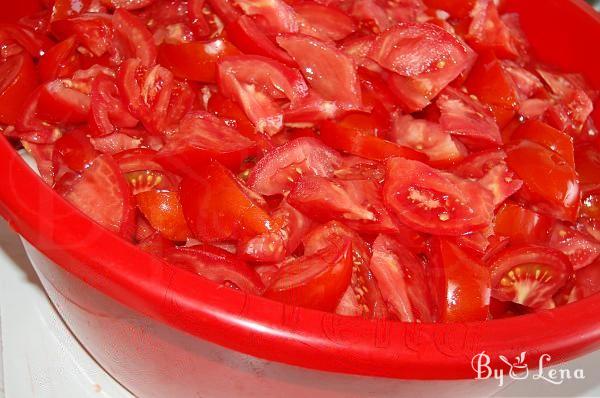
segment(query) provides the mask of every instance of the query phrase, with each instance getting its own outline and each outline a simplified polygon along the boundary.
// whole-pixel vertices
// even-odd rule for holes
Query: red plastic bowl
[[[263,372],[269,363],[277,362],[321,371],[402,379],[472,379],[475,375],[470,362],[474,354],[484,351],[491,355],[492,367],[505,368],[498,355],[514,357],[525,350],[527,365],[536,366],[541,354],[549,354],[554,364],[600,348],[600,294],[557,309],[509,319],[459,324],[411,324],[344,317],[286,305],[218,286],[200,277],[169,265],[143,252],[100,227],[71,206],[41,181],[23,161],[6,140],[0,139],[0,169],[5,180],[0,193],[0,212],[11,226],[48,259],[34,252],[34,262],[51,297],[74,332],[104,367],[136,393],[160,396],[168,392],[186,395],[199,392],[200,384],[175,387],[168,383],[193,367],[193,358],[207,353],[199,348],[185,348],[194,341],[232,353],[251,364],[258,356]],[[600,15],[581,0],[508,0],[505,5],[508,10],[517,12],[535,53],[540,59],[568,70],[582,72],[594,87],[600,90],[600,52],[590,46],[600,44]],[[137,367],[161,365],[172,379],[149,382],[142,372],[138,378],[131,376]],[[312,371],[289,367],[300,378]],[[348,381],[346,395],[355,394],[354,385]],[[133,346],[142,339],[151,347]],[[3,13],[15,18],[19,10]],[[314,390],[328,389],[322,385],[315,385]],[[596,110],[595,119],[600,123],[600,112]],[[279,380],[291,377],[278,374]],[[216,360],[205,363],[223,364]]]

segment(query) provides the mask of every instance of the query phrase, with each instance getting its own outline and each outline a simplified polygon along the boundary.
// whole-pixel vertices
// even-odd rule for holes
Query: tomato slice
[[[424,266],[412,253],[397,240],[390,236],[381,234],[373,242],[373,254],[370,261],[370,268],[380,289],[384,300],[387,304],[390,313],[403,322],[434,322],[433,299],[427,283]]]
[[[600,261],[596,261],[596,262],[581,269],[576,272],[576,285],[577,289],[581,292],[582,297],[587,297],[600,292]]]
[[[132,57],[138,58],[142,66],[149,67],[155,64],[157,55],[157,50],[151,34],[143,22],[137,17],[123,8],[117,8],[113,15],[113,25],[117,36],[124,42],[125,58]]]
[[[248,117],[253,123],[258,131],[273,135],[283,127],[283,114],[280,106],[276,100],[283,99],[289,100],[292,106],[302,97],[307,95],[308,89],[305,82],[297,71],[268,58],[257,56],[243,55],[245,56],[230,56],[220,61],[218,65],[218,84],[223,94],[237,101],[242,107]]]
[[[276,226],[272,219],[248,194],[242,185],[230,171],[215,161],[209,161],[204,168],[193,175],[184,177],[180,187],[181,202],[186,220],[195,237],[202,241],[213,241],[226,240],[232,238],[249,237],[274,230]]]
[[[398,144],[412,148],[427,155],[430,161],[437,165],[441,166],[458,162],[466,156],[468,152],[462,143],[452,138],[450,134],[444,131],[439,124],[425,119],[416,119],[410,115],[402,115],[394,118],[393,126],[391,132],[388,134],[390,139]]]
[[[367,179],[379,182],[383,181],[385,172],[383,164],[380,162],[366,159],[356,156],[344,156],[341,165],[334,171],[334,175],[336,178],[353,180],[360,179]]]
[[[123,151],[141,147],[144,141],[141,135],[143,131],[139,130],[121,129],[123,130],[99,137],[91,137],[90,140],[95,149],[102,153],[115,154]]]
[[[331,44],[323,42],[315,38],[300,34],[284,34],[277,37],[277,43],[286,50],[298,65],[309,84],[323,99],[336,102],[339,107],[346,109],[360,109],[362,105],[361,90],[356,68],[351,58],[346,55]]]
[[[53,160],[59,164],[64,164],[73,171],[79,172],[83,172],[98,155],[98,153],[92,145],[84,130],[75,129],[68,132],[55,142]]]
[[[42,86],[38,100],[36,112],[38,117],[47,122],[61,125],[81,123],[87,121],[90,110],[90,99],[89,92],[80,91],[81,86],[76,81],[69,79],[57,79]]]
[[[550,235],[550,231],[555,222],[553,218],[525,208],[515,203],[508,202],[504,206],[500,208],[496,216],[494,228],[496,234],[509,237],[513,242],[538,243],[540,244],[548,241]]]
[[[54,144],[37,144],[24,141],[20,141],[24,148],[34,160],[40,176],[45,183],[52,187],[53,186],[58,173],[57,166],[53,159],[54,148]]]
[[[573,167],[558,154],[538,144],[528,141],[521,141],[507,148],[507,157],[506,161],[509,167],[523,180],[524,184],[520,194],[527,198],[541,211],[552,215],[562,220],[573,221],[577,218],[580,205],[580,191],[577,175]]]
[[[489,263],[492,288],[492,297],[502,301],[509,301],[533,308],[543,308],[556,292],[563,287],[572,274],[573,270],[569,260],[559,251],[540,246],[530,245],[524,245],[508,248],[496,255]]]
[[[0,38],[8,37],[28,53],[36,60],[43,56],[53,44],[53,43],[47,36],[37,33],[32,30],[20,25],[11,23],[0,23]],[[8,54],[13,55],[10,50]]]
[[[22,108],[29,97],[36,87],[37,81],[35,67],[30,56],[23,54],[17,54],[0,63],[0,123],[11,125],[15,125],[20,117]]]
[[[480,260],[469,254],[458,246],[447,239],[436,239],[433,244],[432,264],[431,271],[434,281],[438,313],[438,319],[443,322],[465,322],[486,320],[489,315],[489,309],[491,288],[490,283],[490,273],[486,266]]]
[[[77,43],[76,45],[75,37],[72,36],[67,39],[58,43],[48,50],[48,52],[38,61],[38,73],[41,81],[50,81],[59,78],[71,76],[76,70],[80,69],[80,60],[75,52]]]
[[[226,125],[218,118],[208,112],[200,111],[194,111],[189,113],[181,119],[178,131],[168,137],[165,146],[159,151],[157,160],[167,168],[181,174],[193,174],[210,158],[217,160],[224,165],[233,169],[239,168],[243,160],[253,153],[256,147],[255,142],[242,135],[234,129]]]
[[[260,16],[271,32],[298,32],[298,22],[293,8],[282,0],[271,0],[267,2],[256,0],[234,0],[234,3],[242,9],[245,14],[253,16]]]
[[[207,104],[207,110],[224,120],[228,126],[234,128],[243,135],[251,139],[257,139],[261,136],[256,133],[253,125],[246,115],[243,109],[237,103],[217,92],[217,93],[212,94]]]
[[[514,83],[511,78],[503,68],[501,63],[493,53],[482,52],[479,56],[477,61],[470,72],[468,78],[465,82],[465,86],[471,94],[476,95],[480,102],[491,107],[491,109],[499,126],[504,127],[514,116],[518,108],[518,94]]]
[[[552,231],[549,243],[549,246],[564,253],[569,259],[574,269],[578,270],[594,262],[600,255],[600,244],[590,237],[583,233],[571,228],[566,225],[561,223],[557,223]]]
[[[340,41],[357,30],[356,26],[353,20],[343,12],[332,6],[319,4],[311,1],[308,1],[293,5],[294,10],[296,13],[299,26],[299,32],[316,38],[325,41]]]
[[[365,132],[352,123],[352,120],[345,118],[339,122],[329,121],[322,122],[320,126],[321,138],[328,145],[338,150],[365,158],[375,160],[384,160],[390,157],[397,156],[417,160],[426,160],[427,156],[412,149],[375,136]]]
[[[600,188],[600,173],[597,171],[600,170],[600,145],[593,143],[587,143],[576,146],[574,155],[576,168],[582,188],[587,192]]]
[[[262,262],[260,263],[269,262],[276,263],[284,260],[286,255],[291,255],[299,246],[303,237],[310,229],[312,225],[312,221],[306,216],[291,206],[285,200],[272,212],[271,217],[281,225],[278,229],[261,234],[241,242],[238,246],[238,255],[249,261]]]
[[[87,13],[66,19],[54,20],[51,25],[51,32],[61,40],[67,40],[71,37],[74,37],[78,43],[86,49],[95,57],[100,57],[107,53],[111,49],[113,38],[112,19],[111,15],[99,13]]]
[[[274,275],[271,284],[264,293],[265,297],[289,304],[330,312],[335,309],[340,299],[350,284],[352,273],[352,260],[351,245],[349,241],[341,247],[333,245],[309,255],[298,258],[282,264],[278,273]]]
[[[91,107],[90,125],[93,126],[99,135],[106,135],[116,132],[117,127],[134,127],[138,122],[127,110],[125,106],[120,99],[119,92],[114,79],[106,75],[100,75],[94,79],[92,87],[90,109]]]
[[[384,202],[395,217],[402,223],[419,231],[439,235],[458,235],[479,230],[491,223],[493,214],[493,206],[491,193],[476,183],[430,167],[420,162],[398,158],[390,158],[386,164],[386,178],[383,188]]]
[[[439,120],[440,124],[444,130],[449,132],[454,135],[458,136],[461,141],[472,147],[479,148],[483,146],[496,146],[502,144],[502,140],[498,126],[492,117],[484,107],[479,102],[462,92],[451,87],[447,87],[438,97],[436,103],[440,110],[441,114]]]
[[[487,49],[492,50],[505,57],[516,57],[519,55],[510,31],[501,19],[495,4],[494,0],[477,0],[471,12],[472,21],[469,27],[467,38],[468,42],[478,50]]]
[[[330,246],[342,247],[347,241],[351,241],[353,265],[351,281],[349,286],[336,308],[336,313],[349,316],[360,316],[369,319],[387,318],[388,310],[369,266],[371,252],[365,241],[356,233],[343,224],[336,221],[331,221],[314,229],[303,238],[305,255],[311,255]]]
[[[134,214],[133,200],[129,185],[121,173],[116,162],[108,155],[100,155],[83,171],[81,175],[65,183],[59,184],[60,188],[59,192],[65,199],[102,226],[129,239],[134,231]]]
[[[173,72],[176,77],[209,83],[216,83],[216,67],[219,60],[227,56],[240,54],[239,50],[224,38],[218,38],[208,41],[196,41],[184,43],[170,44],[162,44],[158,49],[158,62]]]
[[[572,137],[552,127],[547,124],[537,120],[528,120],[517,128],[511,135],[511,140],[518,140],[522,139],[531,141],[543,146],[557,153],[571,165],[575,165],[573,142]]]
[[[169,263],[200,275],[214,282],[250,293],[259,294],[264,290],[264,286],[259,276],[253,269],[230,253],[220,248],[208,245],[198,245],[186,247],[177,247],[165,250],[164,259]]]
[[[271,151],[264,157],[258,161],[248,178],[248,186],[258,193],[265,195],[274,195],[289,191],[300,176],[309,175],[328,177],[333,176],[335,170],[342,161],[341,156],[333,150],[325,146],[316,138],[300,137]]]
[[[135,197],[137,202],[137,206],[153,228],[158,231],[166,238],[175,241],[184,242],[191,234],[184,217],[178,192],[150,190],[145,192],[138,193]]]

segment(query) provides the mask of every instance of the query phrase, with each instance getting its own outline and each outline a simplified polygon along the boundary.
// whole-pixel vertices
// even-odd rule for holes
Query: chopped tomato
[[[53,158],[54,148],[54,144],[37,144],[24,141],[20,141],[23,147],[35,161],[39,174],[43,181],[50,186],[53,187],[58,172],[58,168],[56,163]]]
[[[84,88],[85,91],[80,91],[81,88],[76,81],[69,79],[58,79],[45,84],[41,89],[36,110],[37,116],[47,122],[55,124],[61,124],[80,123],[87,120],[90,110],[90,100],[89,91]]]
[[[540,210],[563,220],[574,221],[577,217],[580,205],[580,191],[577,175],[573,167],[558,154],[538,144],[528,141],[521,141],[507,148],[507,157],[506,161],[508,165],[524,183],[520,193]]]
[[[511,241],[516,242],[537,243],[541,244],[547,242],[549,238],[551,229],[555,223],[554,219],[550,217],[525,208],[515,203],[509,202],[499,209],[495,219],[494,229],[496,234],[503,236],[509,237]]]
[[[373,254],[369,265],[382,295],[383,299],[387,304],[390,313],[401,321],[408,322],[433,322],[435,318],[432,296],[427,281],[423,264],[405,247],[399,241],[388,235],[379,235],[373,243]]]
[[[303,137],[294,140],[273,150],[258,162],[248,177],[248,186],[257,192],[264,195],[274,195],[289,191],[293,186],[295,181],[304,175],[311,175],[327,177],[333,176],[335,170],[342,160],[339,154],[313,138]]]
[[[495,4],[494,0],[477,0],[470,14],[472,18],[467,37],[468,42],[473,45],[476,49],[488,49],[493,51],[506,57],[516,57],[518,53],[510,31],[501,19]]]
[[[549,246],[562,252],[568,257],[574,269],[577,270],[587,266],[596,260],[600,255],[600,243],[595,241],[592,237],[569,227],[561,223],[557,223],[553,228],[549,242]]]
[[[100,75],[95,78],[92,86],[90,107],[91,109],[91,124],[100,135],[104,135],[114,133],[118,127],[134,127],[139,122],[127,110],[125,106],[119,98],[119,92],[114,79],[106,75]]]
[[[576,272],[576,284],[577,288],[581,293],[582,297],[587,297],[600,292],[600,260],[595,262],[581,269]]]
[[[111,15],[99,13],[86,13],[78,16],[53,21],[51,25],[51,32],[60,39],[67,41],[71,36],[75,38],[76,42],[88,51],[95,57],[100,57],[109,52],[113,43],[113,36]]]
[[[97,157],[98,153],[94,148],[83,130],[73,130],[67,133],[55,142],[53,158],[59,164],[64,164],[72,170],[78,172],[83,172],[93,160]]]
[[[30,57],[25,54],[19,54],[11,57],[0,64],[0,123],[15,125],[21,113],[21,110],[27,99],[35,89],[37,82],[35,67]]]
[[[356,30],[356,26],[353,20],[343,12],[333,6],[320,4],[311,1],[307,1],[293,5],[299,27],[299,32],[325,41],[329,40],[336,41],[341,40],[351,34]]]
[[[207,112],[201,111],[194,111],[189,113],[181,119],[178,130],[167,138],[165,146],[158,153],[157,160],[167,168],[183,175],[194,174],[207,160],[212,159],[218,160],[221,164],[234,169],[246,158],[254,152],[256,146],[255,142],[242,135],[215,116]]]
[[[392,158],[387,161],[386,168],[386,178],[383,188],[383,195],[385,203],[395,217],[401,222],[419,231],[439,235],[458,235],[479,230],[487,226],[491,223],[493,215],[493,206],[491,193],[476,183],[430,167],[420,162],[398,158]]]
[[[153,228],[161,233],[164,237],[173,241],[185,241],[191,234],[184,217],[178,192],[150,190],[149,191],[138,193],[135,197],[137,202],[137,206]]]
[[[75,52],[76,48],[75,36],[71,36],[71,37],[55,45],[42,57],[38,63],[38,71],[40,80],[45,81],[53,80],[57,78],[68,77],[72,75],[76,70],[80,69],[80,60]]]
[[[535,245],[521,245],[523,246],[510,247],[501,252],[489,261],[492,287],[492,297],[502,301],[509,301],[529,307],[534,308],[544,307],[556,292],[563,287],[571,275],[573,271],[568,259],[559,251]]]
[[[345,245],[340,247],[333,245],[325,248],[310,255],[306,255],[282,264],[278,273],[274,275],[270,285],[264,293],[265,297],[289,304],[326,311],[333,311],[350,283],[352,274],[352,261],[351,244],[349,240]]]
[[[473,8],[475,4],[475,0],[424,0],[424,2],[428,7],[443,10],[449,13],[453,17],[458,18],[462,18],[467,17]]]
[[[211,96],[207,104],[207,110],[224,120],[227,125],[238,130],[243,135],[252,139],[257,139],[258,137],[253,125],[246,115],[243,109],[239,104],[219,93],[214,93]]]
[[[570,136],[538,120],[529,120],[519,126],[511,135],[511,140],[529,140],[545,147],[557,153],[566,161],[571,165],[575,165],[574,155],[573,140]]]
[[[588,143],[586,144],[582,144],[575,147],[575,165],[582,188],[586,191],[596,190],[596,189],[600,188],[600,144]]]
[[[60,188],[59,192],[72,204],[95,221],[104,227],[127,238],[131,238],[134,231],[134,215],[133,200],[129,185],[121,173],[115,161],[108,155],[99,155],[81,175],[74,178],[67,176],[63,177],[63,183],[59,183]]]
[[[253,269],[230,253],[217,247],[202,244],[200,245],[185,247],[174,247],[165,251],[164,257],[169,263],[200,275],[214,282],[250,293],[259,294],[264,290],[264,286],[259,276]]]
[[[245,14],[253,16],[260,16],[265,25],[271,32],[298,32],[298,23],[294,9],[283,0],[271,0],[267,1],[251,0],[232,0],[236,5],[240,7]]]
[[[435,291],[439,320],[443,322],[462,322],[486,320],[489,315],[489,308],[491,287],[489,271],[482,261],[469,254],[458,246],[447,239],[437,239],[433,244],[433,250],[431,269]]]
[[[113,24],[116,34],[122,41],[124,54],[124,58],[135,57],[139,59],[141,64],[146,67],[152,66],[156,61],[157,51],[151,34],[141,20],[131,13],[122,8],[118,8],[114,13],[113,18]]]
[[[186,220],[195,237],[203,241],[215,241],[239,238],[246,236],[253,236],[273,230],[276,226],[271,217],[251,198],[242,185],[231,172],[215,161],[209,161],[202,169],[192,176],[185,176],[180,187],[181,202]]]
[[[184,43],[170,44],[162,44],[158,49],[158,62],[171,70],[176,77],[209,83],[216,83],[217,62],[221,59],[228,56],[241,54],[236,48],[224,38],[218,38],[208,41],[196,41]]]

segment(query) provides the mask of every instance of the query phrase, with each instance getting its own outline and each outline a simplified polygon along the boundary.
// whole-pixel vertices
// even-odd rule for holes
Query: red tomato
[[[314,229],[303,238],[304,248],[304,254],[310,255],[330,246],[342,247],[347,241],[351,241],[353,264],[351,283],[336,309],[337,314],[352,316],[362,316],[369,319],[386,318],[388,312],[380,291],[369,266],[371,255],[369,247],[358,234],[347,227],[343,224],[336,221],[332,221]]]
[[[140,240],[137,246],[142,250],[153,255],[163,258],[166,251],[175,247],[174,243],[169,240],[164,238],[157,232],[153,232],[151,235],[142,240]]]
[[[463,142],[472,147],[479,148],[485,146],[496,146],[502,144],[502,140],[498,126],[492,117],[484,107],[476,100],[462,92],[451,87],[447,87],[438,97],[436,103],[440,110],[440,114],[439,122],[443,129],[458,137]]]
[[[156,151],[146,148],[138,148],[134,149],[128,150],[115,155],[114,157],[123,173],[127,173],[135,171],[149,171],[147,170],[163,171],[163,167],[156,161]]]
[[[410,147],[423,153],[428,156],[430,162],[442,166],[454,163],[464,158],[467,154],[467,150],[462,143],[452,138],[450,134],[442,129],[438,123],[423,119],[416,119],[410,115],[402,115],[394,118],[393,126],[389,136],[390,139],[398,144]]]
[[[165,145],[158,153],[157,160],[167,168],[183,175],[193,175],[210,158],[217,160],[224,165],[232,169],[237,169],[245,158],[252,154],[255,150],[256,146],[255,142],[242,135],[232,128],[227,126],[218,118],[213,115],[203,111],[195,111],[189,113],[181,119],[178,131],[168,137]]]
[[[501,19],[496,8],[494,0],[477,0],[471,14],[472,18],[467,37],[468,42],[478,50],[487,49],[495,51],[497,53],[506,57],[516,57],[518,53],[510,31]]]
[[[207,110],[224,120],[227,125],[239,131],[243,135],[252,139],[256,139],[260,136],[256,133],[253,125],[246,115],[243,109],[235,102],[219,93],[214,93],[211,96],[207,104]]]
[[[600,144],[587,143],[575,147],[575,164],[576,168],[582,188],[586,191],[596,190],[596,189],[600,188]]]
[[[398,158],[392,158],[387,161],[386,168],[386,177],[383,188],[384,201],[394,216],[402,223],[418,231],[440,235],[458,235],[479,230],[491,224],[493,213],[492,194],[476,183],[430,167],[420,162]]]
[[[478,180],[479,184],[492,193],[494,206],[498,206],[521,189],[523,185],[523,181],[514,178],[514,173],[508,169],[508,167],[504,162],[495,166],[486,173],[483,177]]]
[[[218,16],[223,22],[226,25],[237,19],[242,14],[233,4],[233,0],[207,0],[210,7]]]
[[[273,230],[276,226],[271,217],[261,208],[256,204],[242,185],[231,172],[215,161],[209,161],[204,168],[194,175],[185,177],[180,185],[180,193],[184,214],[188,224],[197,239],[204,241],[215,241],[240,238],[246,236],[250,237]]]
[[[59,183],[59,192],[63,197],[85,214],[104,227],[127,238],[131,238],[135,229],[134,222],[135,215],[133,201],[129,185],[121,173],[115,161],[108,155],[100,155],[78,176],[73,179],[66,175],[63,179],[63,183]],[[68,182],[64,178],[69,178]]]
[[[298,32],[298,24],[295,13],[292,7],[282,0],[272,0],[267,2],[256,0],[233,0],[234,3],[241,8],[246,15],[256,16],[260,16],[265,26],[272,32]]]
[[[155,64],[157,55],[157,50],[150,32],[140,19],[123,8],[118,8],[113,15],[113,24],[116,36],[122,41],[123,45],[122,49],[124,58],[134,57],[139,59],[141,66],[149,67]]]
[[[178,185],[177,178],[173,176],[165,171],[153,170],[138,170],[136,171],[131,171],[124,173],[125,176],[131,187],[133,195],[153,190],[162,191],[171,191],[176,190]],[[127,151],[134,151],[140,148],[134,148]]]
[[[443,10],[447,12],[452,16],[456,18],[463,18],[469,15],[475,4],[475,0],[424,0],[424,2],[428,7]]]
[[[208,245],[197,245],[188,247],[176,247],[166,250],[164,257],[167,262],[195,273],[215,282],[221,284],[250,293],[259,294],[264,290],[264,286],[259,276],[253,269],[230,253],[220,248]]]
[[[493,297],[502,301],[509,301],[529,307],[534,308],[544,307],[556,292],[563,287],[571,276],[573,271],[568,259],[559,251],[535,245],[523,245],[515,247],[509,247],[492,258],[489,263]]]
[[[300,176],[309,175],[328,177],[333,176],[335,170],[342,160],[340,154],[325,146],[316,139],[303,136],[273,150],[264,157],[258,161],[248,178],[248,186],[258,193],[265,195],[274,195],[289,191]]]
[[[490,281],[490,274],[488,270],[480,260],[469,254],[458,246],[446,239],[437,239],[433,244],[433,250],[431,271],[434,281],[439,320],[443,322],[462,322],[486,320],[489,315],[490,294],[491,290]]]
[[[60,164],[64,164],[72,170],[78,172],[83,172],[93,160],[97,157],[98,153],[92,145],[84,130],[80,130],[76,129],[66,133],[59,139],[55,142],[53,157],[54,161]]]
[[[336,8],[331,6],[319,4],[311,1],[306,1],[293,6],[299,26],[299,32],[325,41],[329,40],[334,41],[339,41],[356,31],[356,26],[353,20],[343,12]]]
[[[600,255],[600,243],[595,241],[592,237],[569,227],[561,223],[557,223],[552,231],[549,243],[549,246],[564,253],[569,259],[574,269],[578,270],[594,262]]]
[[[176,77],[197,81],[209,83],[216,83],[216,66],[218,61],[227,56],[240,54],[239,50],[225,39],[221,38],[203,42],[199,41],[195,41],[186,43],[168,44],[162,44],[158,49],[158,62],[162,65],[171,70]]]
[[[364,132],[351,120],[345,118],[339,122],[327,121],[322,122],[320,126],[320,136],[323,141],[330,146],[341,151],[369,159],[378,160],[384,160],[390,157],[397,156],[417,160],[427,160],[426,156],[410,148],[403,146],[394,143]]]
[[[370,267],[378,286],[391,314],[401,321],[406,322],[433,322],[435,318],[432,296],[428,286],[423,264],[404,246],[397,240],[390,236],[381,234],[373,242],[373,254],[370,261]]]
[[[100,0],[104,5],[111,8],[132,10],[142,8],[147,6],[156,0]]]
[[[248,117],[253,123],[258,131],[272,136],[283,127],[283,115],[280,106],[276,100],[283,99],[289,100],[292,106],[302,97],[306,96],[308,89],[305,82],[297,71],[268,58],[256,56],[243,55],[226,57],[218,63],[218,83],[222,93],[238,102],[242,107]]]
[[[73,36],[61,42],[60,42],[49,49],[47,53],[42,57],[38,63],[38,71],[40,79],[45,82],[59,78],[71,76],[76,70],[80,69],[80,60],[75,52],[77,44]]]
[[[503,127],[512,119],[516,112],[518,107],[518,95],[513,81],[503,68],[500,62],[493,53],[481,53],[478,59],[465,82],[465,87],[483,103],[491,107],[491,109],[499,126]]]
[[[106,135],[116,132],[118,127],[134,127],[139,122],[127,111],[126,107],[119,98],[119,92],[114,79],[106,75],[100,75],[94,79],[92,86],[91,99],[91,105],[90,126],[97,131],[98,135]]]
[[[548,213],[562,220],[575,221],[580,205],[580,191],[577,175],[573,167],[558,154],[530,141],[521,141],[507,148],[507,157],[506,161],[508,165],[525,184],[520,193],[541,211]]]
[[[102,153],[115,154],[127,150],[138,148],[143,145],[143,139],[140,135],[146,133],[142,130],[121,129],[121,130],[110,134],[99,137],[91,137],[90,140],[95,149]]]
[[[35,161],[40,176],[45,183],[52,187],[57,176],[58,168],[53,159],[54,144],[36,144],[25,141],[20,141],[23,147]]]
[[[97,13],[88,13],[66,19],[54,20],[51,25],[51,32],[57,37],[62,40],[66,40],[71,37],[75,37],[77,42],[91,53],[94,57],[101,57],[110,50],[113,43],[113,33],[111,16],[107,14]]]
[[[501,207],[496,216],[494,228],[496,234],[509,237],[512,242],[543,243],[548,241],[551,229],[555,223],[554,219],[548,216],[532,211],[514,203],[510,202]]]
[[[31,55],[35,59],[41,58],[53,44],[52,40],[45,36],[37,33],[32,30],[20,25],[11,23],[0,23],[0,41],[4,47],[7,44],[3,42],[7,39],[23,49]],[[9,50],[9,55],[14,55],[10,52]]]
[[[277,36],[277,43],[286,50],[298,65],[312,89],[324,99],[330,101],[335,101],[338,106],[347,109],[360,109],[362,105],[361,91],[356,68],[351,58],[340,51],[334,45],[320,41],[312,37],[299,34],[286,34]]]
[[[160,232],[166,238],[175,241],[185,241],[191,234],[185,220],[179,198],[179,194],[175,192],[152,190],[136,194],[137,206],[153,228]]]
[[[581,269],[576,272],[576,286],[582,294],[582,297],[587,297],[600,292],[600,261],[596,261],[596,262]]]
[[[272,212],[271,217],[281,225],[278,229],[261,234],[239,243],[237,254],[246,260],[260,262],[271,262],[275,263],[283,261],[286,255],[291,255],[299,246],[303,237],[310,229],[312,222],[309,218],[291,206],[285,200]]]
[[[278,273],[274,275],[271,284],[264,293],[265,297],[289,304],[325,311],[334,311],[340,299],[350,284],[353,266],[352,261],[351,244],[348,240],[345,245],[340,247],[333,245],[310,255],[306,255],[282,264]]]
[[[535,120],[529,120],[522,124],[511,134],[511,140],[518,140],[522,139],[531,141],[543,146],[557,153],[571,165],[575,165],[574,155],[573,140],[570,136],[542,122]]]
[[[21,113],[21,111],[27,99],[36,87],[37,81],[36,73],[34,65],[30,57],[25,54],[18,54],[0,63],[0,123],[11,125],[15,125]]]
[[[36,110],[36,115],[43,120],[55,124],[68,124],[85,122],[88,118],[90,110],[90,99],[89,92],[80,91],[83,87],[79,85],[71,79],[58,79],[45,84],[41,87]]]

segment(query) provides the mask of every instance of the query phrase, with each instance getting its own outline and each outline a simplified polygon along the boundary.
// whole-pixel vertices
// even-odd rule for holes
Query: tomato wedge
[[[325,248],[310,255],[306,255],[281,265],[279,272],[273,276],[271,284],[264,293],[264,297],[290,304],[330,312],[335,309],[340,299],[350,284],[352,273],[352,259],[351,244],[348,240],[345,245],[340,247],[333,245]]]
[[[99,155],[81,175],[67,181],[63,179],[63,183],[59,183],[61,195],[68,201],[92,219],[104,227],[127,238],[131,238],[134,231],[134,215],[133,200],[129,185],[121,173],[115,161],[108,155]]]
[[[557,153],[571,165],[575,165],[573,141],[572,137],[552,127],[547,124],[537,120],[528,120],[517,128],[511,135],[511,140],[529,140],[545,147]]]
[[[202,241],[215,241],[232,239],[248,236],[253,236],[273,230],[276,226],[272,219],[248,194],[233,174],[223,166],[215,161],[210,161],[193,176],[186,176],[180,184],[180,195],[184,214],[188,225],[196,238]]]
[[[549,246],[560,251],[566,255],[575,270],[578,270],[587,266],[594,262],[600,255],[600,243],[595,241],[592,237],[567,226],[561,223],[557,223],[553,228],[549,242]]]
[[[551,230],[556,221],[553,218],[525,208],[515,203],[508,202],[497,211],[494,227],[495,233],[499,235],[509,237],[512,242],[521,243],[519,242],[543,244],[547,242],[549,238]]]
[[[113,43],[112,17],[109,14],[95,13],[90,12],[64,19],[54,20],[51,25],[51,31],[55,36],[64,41],[70,40],[68,38],[74,37],[76,42],[88,51],[95,57],[101,57],[109,52]]]
[[[447,239],[439,238],[432,243],[431,273],[433,277],[433,282],[436,299],[439,320],[443,322],[466,322],[487,320],[489,313],[490,295],[491,291],[489,270],[480,260],[469,254],[458,246]]]
[[[101,74],[95,78],[92,85],[90,109],[91,113],[90,118],[91,124],[99,135],[105,135],[117,132],[119,127],[135,127],[139,121],[131,115],[120,99],[118,90],[115,80],[107,75]]]
[[[510,31],[501,19],[495,4],[494,0],[477,0],[471,12],[472,21],[469,27],[467,38],[468,42],[474,46],[477,50],[487,49],[492,50],[506,57],[518,57],[518,52]]]
[[[248,178],[248,186],[258,193],[265,195],[274,195],[289,191],[300,176],[309,175],[331,177],[337,167],[343,160],[338,153],[324,145],[316,139],[307,137],[301,137],[287,143],[275,149],[258,161]]]
[[[186,247],[176,247],[166,250],[164,254],[164,259],[169,263],[200,275],[214,282],[250,293],[259,294],[264,290],[264,286],[259,276],[253,269],[230,253],[220,248],[208,245],[197,245]]]
[[[135,197],[137,202],[137,206],[153,228],[158,231],[166,238],[173,241],[184,242],[191,234],[184,217],[178,192],[150,190],[149,191],[138,193]]]
[[[218,61],[227,56],[240,54],[239,50],[224,38],[219,38],[208,41],[196,41],[184,43],[170,44],[162,44],[158,49],[158,62],[173,72],[176,77],[202,82],[211,83],[216,83],[217,65]]]
[[[233,0],[234,3],[242,9],[245,14],[253,16],[260,16],[266,27],[272,32],[298,32],[298,23],[294,9],[283,0],[272,0],[268,1],[252,0]]]
[[[533,308],[543,308],[556,292],[563,287],[572,274],[573,270],[569,260],[559,251],[540,246],[530,245],[521,245],[523,246],[510,247],[501,252],[489,261],[492,287],[492,297],[502,301],[509,301]]]
[[[83,172],[98,155],[98,153],[91,144],[90,139],[86,136],[86,132],[82,130],[76,129],[68,132],[55,142],[54,146],[53,161],[58,165],[65,165],[72,170],[78,172]]]
[[[597,172],[600,170],[600,155],[598,151],[600,150],[600,144],[594,143],[587,143],[576,146],[574,155],[577,173],[582,187],[586,192],[595,190],[600,188],[600,173]]]
[[[193,174],[210,158],[217,160],[222,164],[233,169],[238,168],[241,162],[253,153],[256,147],[255,142],[242,135],[234,129],[225,125],[222,120],[207,112],[201,111],[192,111],[181,119],[178,131],[168,137],[164,146],[157,155],[157,160],[168,169],[184,175]]]
[[[383,187],[383,196],[385,204],[396,218],[404,224],[418,231],[440,235],[458,235],[479,230],[487,226],[491,223],[493,215],[493,206],[491,193],[476,183],[430,167],[420,162],[398,158],[390,158],[386,163],[386,177]]]
[[[343,12],[333,6],[320,4],[310,1],[306,1],[301,3],[295,4],[293,6],[299,26],[299,33],[305,34],[316,38],[325,41],[329,40],[334,41],[339,41],[356,31],[357,28],[353,20]]]
[[[303,238],[304,248],[304,254],[310,255],[330,246],[341,247],[347,242],[351,241],[353,265],[351,281],[349,286],[336,308],[336,313],[349,316],[360,316],[369,319],[387,318],[388,310],[369,266],[371,251],[365,241],[356,233],[343,224],[336,221],[331,221],[314,229]]]
[[[12,125],[16,124],[18,119],[21,114],[21,110],[27,99],[35,89],[37,82],[36,71],[30,56],[23,54],[19,54],[11,57],[0,64],[0,123]]]
[[[139,59],[141,64],[146,67],[150,67],[156,62],[157,52],[152,36],[143,22],[137,17],[123,8],[117,8],[113,15],[113,25],[117,36],[123,41],[124,58],[134,57]]]
[[[600,292],[600,261],[596,261],[596,262],[581,269],[576,272],[576,285],[577,289],[581,292],[582,297],[587,297]]]
[[[72,36],[67,39],[54,45],[38,62],[38,73],[41,81],[50,81],[59,78],[71,76],[76,70],[80,69],[80,60],[75,52],[77,43],[74,36]]]
[[[433,299],[427,281],[423,264],[405,247],[397,240],[390,236],[381,234],[373,242],[373,254],[370,261],[370,268],[375,278],[390,312],[398,319],[405,322],[434,322]]]

